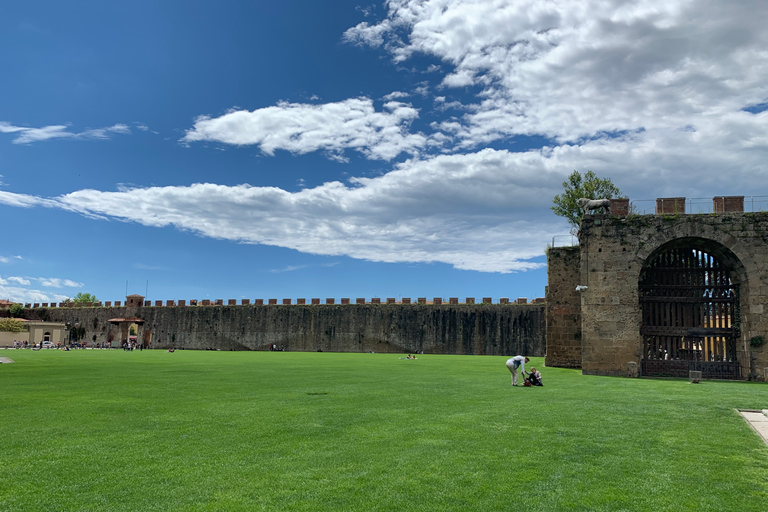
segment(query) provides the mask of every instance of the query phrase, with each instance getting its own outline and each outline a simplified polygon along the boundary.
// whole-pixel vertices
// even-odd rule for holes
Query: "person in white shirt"
[[[517,386],[519,374],[518,369],[524,374],[525,370],[525,363],[529,362],[529,358],[521,355],[517,355],[507,360],[506,365],[511,373],[512,386]]]

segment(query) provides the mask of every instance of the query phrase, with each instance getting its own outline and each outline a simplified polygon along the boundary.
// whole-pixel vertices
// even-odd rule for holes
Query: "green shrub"
[[[5,318],[0,320],[0,331],[7,332],[21,332],[24,330],[24,326],[23,322],[14,318]]]

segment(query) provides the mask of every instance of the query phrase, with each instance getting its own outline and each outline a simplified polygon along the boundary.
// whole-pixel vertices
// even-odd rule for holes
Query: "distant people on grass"
[[[524,376],[525,374],[525,363],[529,362],[529,358],[521,355],[517,355],[507,360],[506,365],[511,373],[511,380],[513,386],[517,386],[520,373],[521,371]]]

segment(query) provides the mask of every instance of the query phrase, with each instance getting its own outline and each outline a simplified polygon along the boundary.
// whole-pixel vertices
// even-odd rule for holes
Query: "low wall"
[[[188,306],[141,307],[41,308],[25,310],[29,319],[64,322],[84,329],[83,339],[89,343],[112,342],[115,347],[120,341],[121,331],[108,319],[137,317],[145,321],[138,324],[137,339],[151,341],[151,348],[171,348],[237,350],[266,350],[272,343],[291,351],[380,352],[417,352],[449,354],[506,355],[523,354],[538,357],[545,356],[545,321],[544,306],[539,304],[430,304],[393,304]]]
[[[29,341],[29,331],[17,332],[4,332],[0,331],[0,347],[13,347],[13,341]]]

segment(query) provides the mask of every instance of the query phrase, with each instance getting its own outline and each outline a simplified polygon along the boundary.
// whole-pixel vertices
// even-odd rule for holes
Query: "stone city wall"
[[[538,357],[545,356],[545,317],[543,304],[426,304],[401,302],[387,303],[303,305],[295,304],[252,305],[164,306],[31,308],[27,310],[27,318],[61,322],[84,329],[82,339],[90,344],[111,342],[116,347],[127,334],[127,326],[121,330],[111,319],[140,319],[144,322],[136,322],[138,340],[149,342],[152,348],[168,348],[238,350],[266,350],[273,344],[291,351],[378,352],[418,352],[448,354],[505,355],[523,354]]]

